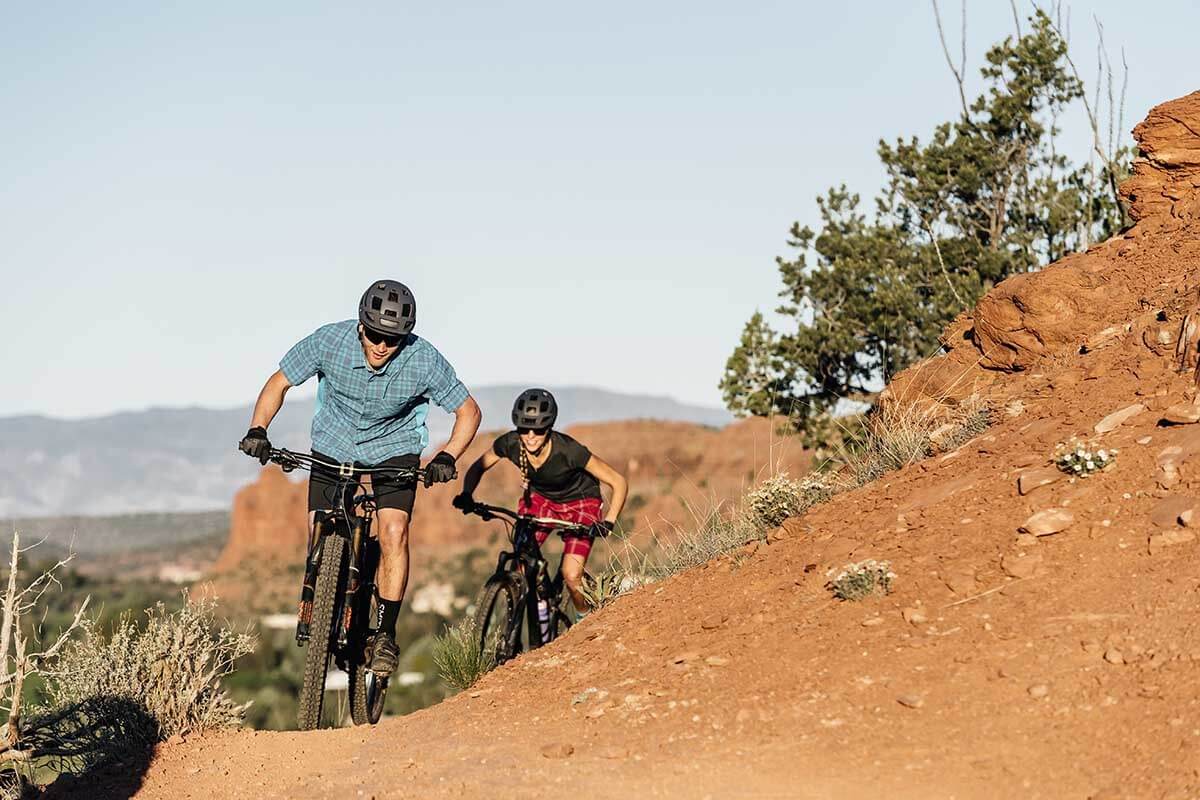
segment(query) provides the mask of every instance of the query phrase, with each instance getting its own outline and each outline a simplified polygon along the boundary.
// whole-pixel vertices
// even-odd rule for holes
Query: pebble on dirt
[[[1074,523],[1074,516],[1069,510],[1059,507],[1047,509],[1037,512],[1028,518],[1019,529],[1035,536],[1044,536],[1064,531]]]
[[[545,758],[556,759],[565,758],[573,754],[574,750],[573,746],[569,743],[553,743],[542,746],[541,752]]]
[[[1164,411],[1160,420],[1160,424],[1170,424],[1177,425],[1192,424],[1200,422],[1200,407],[1191,403],[1183,403],[1170,406]]]
[[[1028,495],[1034,490],[1060,480],[1064,475],[1060,470],[1051,468],[1045,468],[1025,471],[1018,476],[1018,490],[1020,495]]]
[[[920,708],[924,705],[924,698],[915,694],[905,694],[897,697],[896,699],[898,703],[906,707],[915,709]]]
[[[1101,434],[1113,431],[1129,420],[1144,412],[1147,407],[1140,403],[1128,406],[1112,413],[1107,416],[1094,426],[1094,430],[1097,434]]]

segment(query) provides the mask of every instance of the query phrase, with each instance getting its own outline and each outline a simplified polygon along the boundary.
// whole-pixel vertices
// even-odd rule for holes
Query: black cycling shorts
[[[371,490],[375,497],[376,508],[390,508],[402,510],[411,515],[415,501],[416,482],[413,478],[401,479],[394,475],[384,473],[379,475],[371,474]],[[309,476],[308,511],[333,509],[337,503],[337,484],[339,479],[337,469],[314,463]],[[376,466],[383,467],[412,469],[419,466],[420,460],[419,455],[401,455],[387,460]],[[313,450],[312,457],[329,462],[336,460]],[[361,474],[356,474],[353,479],[356,486],[361,480]]]

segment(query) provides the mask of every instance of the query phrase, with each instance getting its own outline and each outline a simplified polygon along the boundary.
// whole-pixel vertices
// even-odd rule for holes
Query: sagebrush
[[[774,527],[805,509],[804,494],[799,481],[791,480],[785,472],[773,476],[763,481],[754,489],[745,495],[744,502],[749,515],[766,527]]]
[[[147,611],[143,626],[130,615],[124,615],[107,637],[94,621],[85,623],[82,636],[64,649],[61,659],[46,673],[44,717],[52,717],[64,709],[105,702],[112,708],[140,709],[152,722],[157,739],[239,725],[248,704],[236,704],[219,685],[222,678],[234,671],[236,660],[254,650],[255,636],[217,625],[213,600],[187,602],[179,611],[169,612],[161,602]]]

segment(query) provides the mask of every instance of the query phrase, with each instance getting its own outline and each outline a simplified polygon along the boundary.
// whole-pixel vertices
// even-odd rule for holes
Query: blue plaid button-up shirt
[[[343,462],[358,462],[370,467],[395,456],[421,453],[428,444],[426,416],[430,400],[450,413],[458,409],[469,395],[445,357],[427,341],[411,333],[399,353],[380,370],[369,368],[357,332],[356,319],[324,325],[292,347],[280,362],[280,369],[291,385],[297,386],[316,374],[319,380],[316,408],[311,432],[313,449]]]

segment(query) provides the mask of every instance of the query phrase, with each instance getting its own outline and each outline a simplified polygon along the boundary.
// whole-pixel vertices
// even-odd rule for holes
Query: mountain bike
[[[496,570],[483,587],[476,602],[475,629],[483,652],[492,652],[496,667],[518,655],[525,647],[522,637],[522,622],[528,632],[528,649],[535,649],[561,636],[574,623],[570,610],[564,610],[564,588],[561,569],[551,578],[536,537],[538,527],[549,527],[561,533],[570,532],[584,534],[590,530],[589,526],[553,519],[520,514],[510,509],[477,503],[470,511],[485,520],[500,518],[508,525],[511,549],[500,552]]]
[[[423,469],[365,468],[349,464],[339,464],[283,449],[272,449],[268,457],[287,473],[297,469],[310,471],[315,463],[337,470],[334,509],[316,512],[309,537],[295,636],[298,646],[306,646],[302,685],[299,698],[298,724],[301,730],[313,730],[320,725],[329,660],[348,674],[351,716],[356,725],[377,723],[383,712],[388,684],[387,676],[378,676],[369,669],[371,644],[377,632],[375,577],[380,558],[379,542],[370,533],[376,509],[374,494],[359,489],[362,473],[416,480],[424,477]]]

